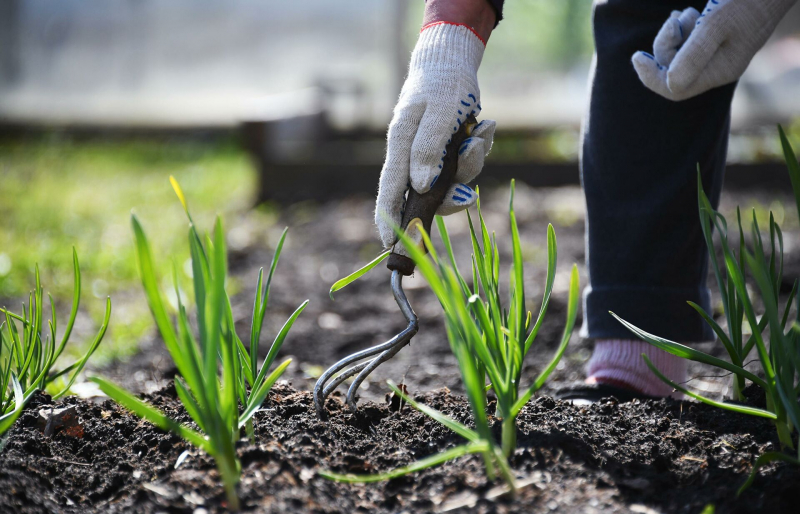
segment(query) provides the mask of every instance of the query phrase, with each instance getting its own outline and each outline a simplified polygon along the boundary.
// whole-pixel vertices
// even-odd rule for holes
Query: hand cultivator
[[[418,330],[418,319],[406,297],[402,287],[402,277],[412,275],[416,266],[399,240],[393,247],[388,259],[387,268],[392,271],[391,278],[391,288],[395,299],[408,324],[406,328],[388,341],[355,353],[343,358],[323,373],[314,387],[314,401],[317,414],[321,419],[325,416],[324,403],[327,396],[348,378],[357,375],[349,388],[346,398],[346,403],[353,411],[357,411],[356,394],[362,382],[379,366],[390,359],[409,343]],[[430,232],[433,219],[456,175],[458,164],[458,151],[465,139],[469,137],[477,122],[476,118],[470,115],[453,136],[447,145],[440,176],[426,194],[420,194],[410,187],[400,228],[424,251],[420,227]]]

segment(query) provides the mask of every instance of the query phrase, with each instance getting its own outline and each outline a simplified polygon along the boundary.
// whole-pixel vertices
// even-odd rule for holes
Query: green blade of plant
[[[749,355],[749,353],[756,344],[756,338],[754,334],[756,330],[752,330],[753,334],[751,334],[743,348],[742,355],[745,356]],[[762,317],[757,326],[757,332],[762,333],[766,329],[768,322],[768,317]]]
[[[187,412],[197,424],[202,431],[207,432],[206,420],[203,416],[203,410],[199,405],[180,376],[176,376],[174,380],[175,389],[178,396]]]
[[[259,323],[259,316],[261,309],[261,304],[263,281],[263,268],[259,269],[254,298],[251,322],[250,348],[248,355],[251,368],[257,360],[260,328]],[[254,377],[251,372],[249,376],[251,384]]]
[[[764,390],[768,390],[767,384],[764,380],[743,368],[689,347],[654,335],[644,331],[621,318],[611,311],[610,314],[639,338],[660,349],[679,357],[707,364],[721,368],[746,378],[763,388]]]
[[[328,471],[319,471],[318,474],[324,478],[335,481],[350,483],[368,483],[389,480],[403,476],[432,467],[468,454],[485,453],[489,451],[490,445],[485,441],[459,446],[422,459],[407,466],[401,467],[386,473],[358,475],[354,474],[341,474]]]
[[[141,400],[131,393],[115,384],[99,377],[91,377],[90,380],[98,385],[102,392],[118,403],[138,416],[165,430],[171,431],[197,447],[213,455],[214,449],[208,440],[201,434],[172,420],[161,411]]]
[[[192,334],[190,327],[187,313],[185,308],[182,305],[179,309],[178,318],[179,333],[178,334],[181,354],[186,367],[182,370],[182,376],[196,396],[199,403],[207,409],[208,402],[203,385],[204,381],[202,370],[203,363],[199,348]]]
[[[226,270],[224,249],[214,247],[216,241],[210,235],[205,234],[205,244],[209,265],[209,278],[206,303],[206,335],[205,339],[201,339],[203,364],[204,389],[211,408],[216,409],[220,417],[212,416],[216,424],[221,422],[222,426],[211,428],[210,437],[217,433],[221,433],[229,423],[231,402],[222,394],[222,390],[226,390],[227,383],[222,385],[216,379],[219,367],[223,357],[220,352],[222,335],[222,322],[224,310],[225,286],[224,274]],[[217,223],[215,221],[215,237]]]
[[[69,339],[73,329],[77,315],[80,302],[81,290],[81,275],[77,252],[73,246],[73,270],[74,278],[72,306],[67,325],[59,347],[54,353],[52,360],[53,364],[62,353]]]
[[[513,318],[515,326],[508,326],[512,331],[513,337],[517,339],[518,344],[524,344],[526,312],[525,306],[524,283],[524,273],[519,231],[513,206],[515,186],[515,182],[512,178],[511,182],[509,206],[509,219],[511,231],[513,270],[513,301],[511,308],[514,314]],[[519,351],[520,356],[524,353],[521,347]]]
[[[254,388],[258,388],[260,383],[264,380],[265,375],[274,361],[287,336],[296,320],[309,303],[309,300],[305,300],[286,321],[273,342],[273,343],[254,383],[255,384]]]
[[[202,241],[193,224],[189,228],[188,234],[192,267],[192,278],[194,289],[196,307],[197,323],[199,331],[199,340],[203,341],[207,338],[206,311],[207,307],[206,302],[208,284],[210,281],[210,272],[208,258],[202,245]]]
[[[796,279],[793,285],[792,289],[788,298],[786,302],[786,305],[782,319],[781,325],[785,330],[788,320],[791,309],[792,303],[795,297],[798,293],[798,289],[800,285],[800,279]]]
[[[723,249],[727,271],[732,280],[742,302],[744,310],[751,327],[758,326],[758,321],[748,295],[743,275],[743,271],[732,255],[726,241],[723,238]],[[765,384],[764,389],[769,392],[771,389],[768,382],[774,378],[774,371],[770,361],[768,352],[759,332],[754,329],[753,334],[755,341],[755,345],[757,349],[761,363],[768,380]]]
[[[177,181],[174,176],[170,175],[169,179],[175,193],[183,207],[186,214],[190,222],[193,223],[186,199],[181,187]]]
[[[238,338],[236,338],[237,347],[239,360],[240,360],[240,365],[244,374],[244,378],[246,379],[248,384],[252,387],[254,383],[255,376],[254,375],[250,364],[251,358],[246,347],[245,347],[243,342]]]
[[[483,440],[478,433],[464,425],[435,409],[424,404],[418,403],[400,390],[393,381],[389,380],[387,383],[394,393],[399,396],[412,407],[438,422],[469,441],[473,443],[478,443]]]
[[[737,497],[741,495],[744,491],[750,487],[755,479],[760,468],[769,463],[777,461],[781,461],[800,466],[800,460],[780,452],[766,452],[758,457],[754,463],[752,471],[743,485],[737,490]]]
[[[139,271],[149,306],[166,346],[173,358],[182,375],[186,375],[185,368],[176,335],[167,313],[160,293],[153,263],[151,250],[143,229],[136,216],[132,214],[131,221],[135,237]]]
[[[217,344],[222,357],[222,365],[223,371],[222,378],[223,384],[221,409],[224,414],[227,427],[235,427],[238,417],[238,405],[237,386],[240,370],[235,364],[235,328],[226,322],[225,315],[228,300],[225,290],[225,284],[227,273],[227,254],[221,217],[217,217],[214,228],[214,281],[212,291],[212,311],[211,322],[219,324]],[[218,365],[214,357],[214,366]],[[216,334],[209,334],[213,339]]]
[[[288,232],[288,227],[285,227],[280,237],[273,256],[263,293],[262,301],[260,303],[261,312],[260,313],[261,321],[259,322],[263,323],[264,313],[265,313],[269,302],[269,298],[272,281],[281,255],[282,251]]]
[[[580,283],[577,265],[573,264],[571,275],[568,300],[568,304],[567,319],[560,344],[555,354],[546,368],[542,371],[534,382],[517,401],[512,408],[511,412],[513,416],[516,416],[537,390],[541,388],[549,377],[560,361],[569,343],[575,325],[580,297]]]
[[[786,411],[786,415],[789,419],[794,427],[800,426],[800,404],[798,404],[798,396],[794,391],[794,387],[792,387],[792,382],[796,368],[793,368],[786,377],[781,377],[785,380],[776,380],[776,388],[782,404]],[[791,448],[791,444],[787,445]],[[795,362],[791,364],[797,364]]]
[[[765,410],[742,405],[720,402],[710,399],[691,391],[672,381],[664,375],[655,367],[646,354],[642,353],[642,357],[649,368],[657,377],[670,386],[679,391],[706,404],[738,413],[767,418],[775,421],[778,417],[773,413]]]
[[[445,246],[446,251],[452,267],[456,274],[462,287],[462,291],[465,297],[469,297],[471,295],[467,284],[459,270],[457,265],[452,247],[452,243],[443,218],[444,217],[436,215],[435,218],[436,224],[441,238]]]
[[[547,248],[548,254],[546,282],[542,302],[538,316],[533,328],[525,341],[525,347],[524,352],[527,354],[537,335],[546,314],[554,285],[555,276],[557,265],[557,242],[555,232],[552,224],[548,224],[547,235]]]
[[[46,376],[47,372],[47,368],[43,368],[35,379],[25,390],[25,401],[40,389],[42,389]]]
[[[284,372],[291,363],[293,359],[287,359],[277,367],[265,380],[257,390],[251,393],[247,407],[240,417],[238,427],[241,429],[260,408],[267,396],[271,388],[278,379]]]
[[[14,313],[4,308],[0,308],[0,312],[16,320],[21,322],[26,325],[28,324],[28,321],[22,316]]]
[[[250,352],[253,369],[255,369],[261,333],[269,301],[271,285],[288,232],[288,227],[285,227],[280,237],[273,256],[265,285],[262,294],[260,286],[256,291],[256,295],[263,294],[258,301],[258,311],[254,310],[254,314],[253,323],[251,327],[251,341]]]
[[[111,301],[109,296],[106,302],[106,309],[102,325],[97,335],[87,351],[77,363],[65,387],[60,392],[53,396],[53,400],[57,400],[67,393],[91,356],[96,350],[102,341],[104,337],[108,327],[111,314]]]
[[[51,308],[51,318],[48,322],[48,326],[50,330],[50,339],[44,360],[51,366],[55,363],[56,357],[57,336],[56,332],[57,322],[57,315],[54,301],[51,294],[48,293],[48,296]]]
[[[723,344],[734,363],[738,365],[737,361],[739,357],[730,340],[727,335],[711,316],[707,314],[703,308],[697,304],[691,301],[686,302],[696,311],[700,314],[700,315],[713,330]]]
[[[392,250],[386,250],[364,266],[346,277],[339,280],[332,285],[329,292],[329,296],[333,301],[333,293],[342,289],[367,273],[379,264],[386,258],[388,257]]]
[[[235,321],[233,313],[232,304],[229,297],[226,292],[225,299],[225,321],[228,325],[233,344],[234,349],[233,353],[235,368],[240,371],[237,375],[237,382],[242,387],[237,386],[241,395],[245,389],[244,385],[246,381],[252,387],[255,376],[250,365],[250,356],[248,351],[241,339],[238,336],[235,329]],[[240,401],[244,402],[246,398],[242,397]]]
[[[7,431],[10,426],[14,423],[21,413],[25,403],[25,399],[21,385],[16,375],[12,372],[10,377],[14,396],[15,407],[13,411],[0,417],[0,435]]]
[[[784,156],[789,173],[796,201],[797,202],[798,216],[800,219],[800,164],[782,127],[778,125],[779,133]]]
[[[482,301],[479,295],[474,294],[469,297],[467,301],[475,318],[481,327],[483,334],[486,339],[486,344],[484,348],[487,354],[491,351],[499,353],[498,344],[495,338],[495,332],[491,322],[486,308],[486,304]],[[487,365],[490,369],[491,374],[499,376],[500,374],[494,363],[494,358],[486,357],[488,360]]]
[[[722,275],[715,251],[713,240],[712,227],[716,214],[712,206],[703,189],[701,169],[698,162],[697,169],[698,209],[702,231],[706,244],[711,265],[720,291],[727,323],[732,333],[737,330],[739,325],[734,322],[732,316],[733,311],[732,309],[735,304],[734,290],[728,286]],[[719,230],[719,237],[726,237],[725,233]],[[740,355],[737,357],[741,360],[744,357]],[[737,335],[734,339],[739,340]]]

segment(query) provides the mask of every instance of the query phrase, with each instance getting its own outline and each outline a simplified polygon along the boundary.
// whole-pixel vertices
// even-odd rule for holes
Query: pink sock
[[[674,382],[679,383],[686,381],[687,365],[685,359],[675,356],[639,340],[613,340],[596,340],[593,354],[586,367],[588,383],[594,382],[625,386],[648,395],[660,397],[672,396],[677,399],[682,398],[682,393],[676,391],[659,379],[647,366],[640,354],[645,353],[659,371]]]

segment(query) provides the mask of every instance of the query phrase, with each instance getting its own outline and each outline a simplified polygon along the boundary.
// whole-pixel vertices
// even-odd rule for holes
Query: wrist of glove
[[[636,52],[632,58],[633,65],[642,83],[657,94],[674,101],[681,101],[698,95],[713,88],[734,82],[740,78],[754,56],[763,46],[787,11],[795,4],[797,0],[710,0],[701,14],[693,8],[673,12],[655,38],[652,54],[647,52]]]
[[[375,219],[384,246],[390,247],[398,240],[393,227],[400,225],[407,189],[411,187],[420,194],[426,193],[439,177],[446,146],[453,135],[470,114],[478,116],[481,109],[477,74],[486,44],[469,27],[445,22],[436,22],[423,28],[411,59],[408,76],[403,86],[388,130],[386,158],[382,169],[376,206]],[[481,172],[485,157],[491,148],[496,122],[484,119],[474,129],[458,150],[458,169],[454,182],[436,214],[447,215],[467,208],[476,202],[478,194],[467,185]]]

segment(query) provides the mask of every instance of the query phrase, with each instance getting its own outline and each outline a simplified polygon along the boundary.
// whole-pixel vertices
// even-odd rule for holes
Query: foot
[[[635,399],[643,400],[652,399],[659,399],[659,397],[644,394],[629,387],[625,386],[595,382],[589,383],[588,380],[583,384],[566,388],[556,391],[554,395],[556,399],[566,400],[578,405],[585,405],[599,402],[604,399],[613,397],[620,402],[629,402]]]

